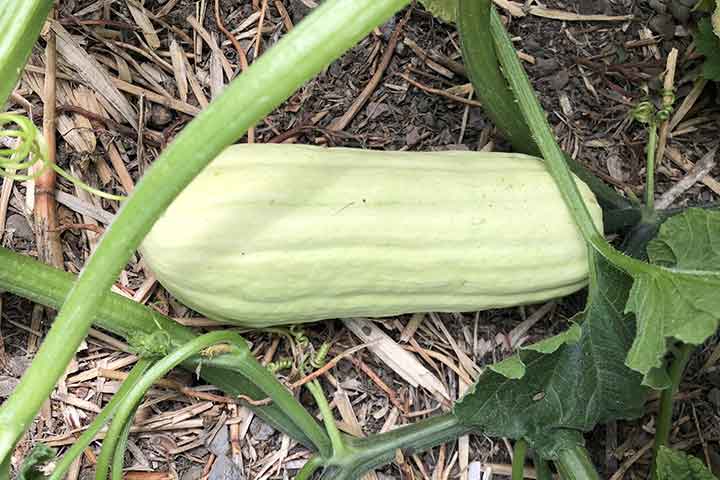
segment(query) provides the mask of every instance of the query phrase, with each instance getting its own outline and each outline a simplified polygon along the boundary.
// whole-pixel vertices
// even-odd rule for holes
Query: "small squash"
[[[295,145],[231,145],[184,190],[156,224],[141,246],[141,252],[163,286],[181,301],[209,317],[255,328],[351,316],[381,316],[424,311],[462,312],[539,302],[574,292],[586,284],[588,273],[587,248],[544,164],[539,159],[519,154],[452,151],[436,152],[391,152]],[[589,188],[576,180],[598,228],[602,228],[602,212]]]

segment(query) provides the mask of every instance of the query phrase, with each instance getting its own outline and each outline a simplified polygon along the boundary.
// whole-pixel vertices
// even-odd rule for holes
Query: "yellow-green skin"
[[[525,155],[469,152],[388,152],[295,145],[233,145],[211,163],[174,202],[146,238],[140,251],[162,285],[182,302],[209,317],[256,328],[342,317],[363,316],[375,317],[423,311],[462,312],[538,302],[572,293],[587,284],[588,268],[586,246],[570,216],[554,182],[541,161]],[[599,228],[602,212],[589,188],[576,181]]]

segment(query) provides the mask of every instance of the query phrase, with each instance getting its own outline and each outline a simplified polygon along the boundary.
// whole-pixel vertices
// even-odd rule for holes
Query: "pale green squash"
[[[273,144],[232,146],[212,162],[173,203],[143,242],[141,253],[164,287],[185,304],[211,318],[227,320],[242,326],[260,327],[350,316],[377,316],[426,311],[470,311],[538,302],[572,293],[586,284],[588,273],[586,245],[573,222],[555,184],[540,159],[518,154],[463,152],[388,152]],[[601,210],[589,189],[578,179],[578,184],[597,225],[601,228]]]

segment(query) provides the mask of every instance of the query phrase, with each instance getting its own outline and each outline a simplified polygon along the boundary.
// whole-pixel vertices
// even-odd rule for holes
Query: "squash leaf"
[[[421,2],[428,11],[443,21],[449,23],[455,23],[457,16],[457,12],[458,0],[421,0]]]
[[[696,46],[698,51],[705,56],[702,73],[706,79],[714,81],[720,81],[720,4],[711,19],[706,17],[699,20],[698,25],[698,29],[695,36]]]
[[[588,304],[584,312],[573,319],[579,324],[579,338],[574,342],[563,341],[555,350],[548,348],[549,353],[527,349],[520,351],[515,362],[520,360],[525,370],[521,379],[510,378],[491,369],[487,369],[470,392],[455,405],[454,412],[463,423],[490,436],[503,436],[516,439],[525,438],[545,458],[552,458],[570,443],[583,442],[579,432],[591,430],[595,425],[615,419],[635,418],[643,413],[646,389],[641,386],[642,377],[624,364],[624,359],[635,335],[634,324],[630,316],[622,312],[631,286],[631,279],[598,255],[593,254]],[[512,367],[509,371],[517,375]]]
[[[679,451],[676,451],[663,446],[659,449],[656,461],[656,480],[718,480],[699,459]]]
[[[636,274],[625,311],[635,313],[637,322],[637,335],[625,362],[631,368],[646,375],[663,366],[663,358],[667,350],[667,340],[672,338],[693,344],[701,344],[716,331],[720,322],[720,211],[693,208],[673,217],[661,226],[658,236],[650,242],[647,249],[650,262],[660,267],[650,271]],[[657,382],[647,377],[644,384],[651,385]],[[657,370],[654,375],[657,379]]]
[[[557,335],[542,340],[536,343],[526,346],[521,347],[518,351],[533,351],[545,354],[550,354],[556,351],[564,344],[574,344],[578,342],[582,335],[582,328],[574,322],[569,329]],[[520,379],[526,374],[526,367],[519,353],[502,361],[489,366],[490,369],[508,378],[515,379]]]

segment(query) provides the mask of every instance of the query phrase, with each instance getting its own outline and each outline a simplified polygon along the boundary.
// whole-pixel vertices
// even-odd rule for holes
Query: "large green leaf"
[[[670,449],[666,447],[660,447],[656,461],[656,480],[718,480],[699,459],[681,452]]]
[[[578,324],[574,323],[568,329],[559,334],[527,346],[520,347],[518,354],[499,362],[489,366],[490,369],[508,378],[517,379],[524,377],[526,370],[526,366],[523,361],[520,352],[527,351],[533,351],[538,353],[547,354],[553,353],[566,344],[574,344],[578,342],[582,335],[582,329]]]
[[[552,458],[570,442],[581,442],[578,432],[591,430],[596,424],[622,418],[633,418],[642,414],[645,390],[641,385],[641,376],[626,367],[624,360],[635,333],[632,320],[623,311],[631,284],[630,278],[595,254],[587,309],[576,320],[581,325],[581,335],[577,343],[566,343],[550,354],[529,350],[519,352],[526,374],[520,379],[512,379],[489,369],[483,374],[470,393],[455,405],[455,412],[462,422],[490,435],[527,439],[545,458]]]
[[[702,18],[698,23],[698,29],[695,38],[697,50],[706,57],[703,66],[703,75],[707,80],[720,81],[720,36],[714,30],[714,25],[710,18]],[[717,11],[713,20],[720,24],[720,16]]]
[[[690,209],[682,214],[672,217],[661,226],[658,236],[648,244],[648,254],[650,262],[663,267],[637,273],[625,310],[637,314],[637,335],[627,358],[628,366],[644,374],[663,366],[663,358],[667,350],[667,342],[670,337],[693,345],[702,343],[717,330],[720,319],[720,211],[699,209]]]
[[[695,208],[691,208],[679,215],[670,218],[661,226],[658,236],[649,243],[647,247],[648,256],[651,262],[660,265],[688,270],[703,270],[720,271],[720,211]]]

